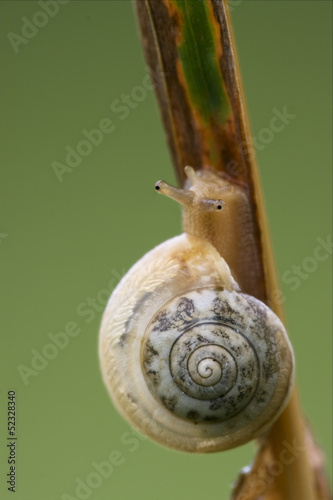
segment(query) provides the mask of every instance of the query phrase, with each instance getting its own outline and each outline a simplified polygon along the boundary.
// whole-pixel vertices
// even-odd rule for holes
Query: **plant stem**
[[[268,438],[273,456],[273,458],[281,463],[281,454],[285,453],[286,443],[295,451],[295,460],[285,466],[282,473],[276,477],[276,489],[279,493],[282,500],[302,499],[305,500],[316,500],[315,483],[314,473],[310,466],[306,438],[306,430],[300,407],[296,388],[293,393],[287,407],[279,418],[273,425]]]

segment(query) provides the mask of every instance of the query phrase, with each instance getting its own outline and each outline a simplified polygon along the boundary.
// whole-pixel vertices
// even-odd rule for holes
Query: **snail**
[[[190,167],[185,167],[187,182],[184,189],[175,188],[162,181],[156,183],[156,190],[182,203],[184,233],[165,242],[150,251],[129,270],[112,293],[102,319],[99,340],[99,354],[103,379],[118,410],[135,428],[160,444],[179,451],[196,452],[209,452],[225,450],[244,444],[267,431],[286,405],[293,386],[294,374],[294,361],[293,352],[285,329],[278,317],[261,301],[243,291],[245,271],[243,266],[251,266],[251,262],[240,262],[230,248],[235,244],[234,227],[243,225],[245,245],[251,250],[247,211],[247,196],[241,187],[232,185],[210,170],[195,171]]]

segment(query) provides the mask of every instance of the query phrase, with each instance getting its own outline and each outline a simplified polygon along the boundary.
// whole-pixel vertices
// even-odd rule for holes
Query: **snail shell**
[[[105,310],[100,331],[99,352],[103,378],[114,403],[123,416],[141,432],[164,446],[183,451],[196,452],[209,452],[229,449],[249,441],[267,430],[286,405],[293,385],[294,369],[293,353],[285,330],[280,320],[268,307],[258,300],[241,292],[227,264],[212,244],[199,237],[183,234],[163,243],[145,255],[125,276],[114,291]]]

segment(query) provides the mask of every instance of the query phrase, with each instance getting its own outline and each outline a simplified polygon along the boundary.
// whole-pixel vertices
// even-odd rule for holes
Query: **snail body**
[[[247,194],[240,186],[232,185],[225,179],[208,170],[200,170],[195,172],[191,167],[185,167],[185,171],[188,178],[185,184],[185,189],[178,189],[171,186],[162,181],[156,183],[156,190],[174,199],[183,205],[182,225],[185,233],[194,235],[210,242],[227,262],[235,279],[243,291],[257,297],[261,294],[256,287],[261,271],[258,254],[255,245],[254,236],[255,230],[252,218],[249,199]]]
[[[149,252],[131,268],[115,289],[106,308],[101,325],[99,351],[103,378],[114,403],[122,415],[140,431],[164,446],[183,451],[208,452],[229,449],[253,439],[270,427],[287,402],[293,383],[293,353],[283,325],[274,313],[264,304],[255,298],[242,292],[226,261],[209,239],[186,232],[161,244]],[[198,214],[193,217],[201,217],[221,211],[227,202],[221,199],[223,189],[212,197],[201,196],[196,200],[189,190],[178,190],[161,182],[156,185],[161,191],[176,199],[189,207],[194,204]],[[188,174],[193,186],[195,173],[191,170]]]

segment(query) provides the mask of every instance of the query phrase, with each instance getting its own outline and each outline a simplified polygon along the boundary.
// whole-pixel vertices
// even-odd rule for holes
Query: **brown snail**
[[[241,261],[239,246],[246,244],[251,247],[251,241],[246,194],[238,187],[232,186],[211,171],[195,171],[187,166],[185,170],[190,184],[187,189],[177,189],[161,181],[156,184],[156,189],[184,205],[183,222],[185,233],[161,244],[149,252],[133,266],[114,291],[105,310],[100,330],[99,353],[103,378],[114,403],[122,415],[137,429],[162,445],[182,451],[207,452],[229,449],[251,440],[265,432],[285,407],[292,389],[294,376],[294,361],[292,349],[286,332],[280,320],[266,305],[255,298],[242,292],[233,269],[242,277],[242,287],[246,285],[246,265],[250,274],[256,270],[257,262]],[[231,229],[237,224],[244,224],[244,240],[236,243]]]

